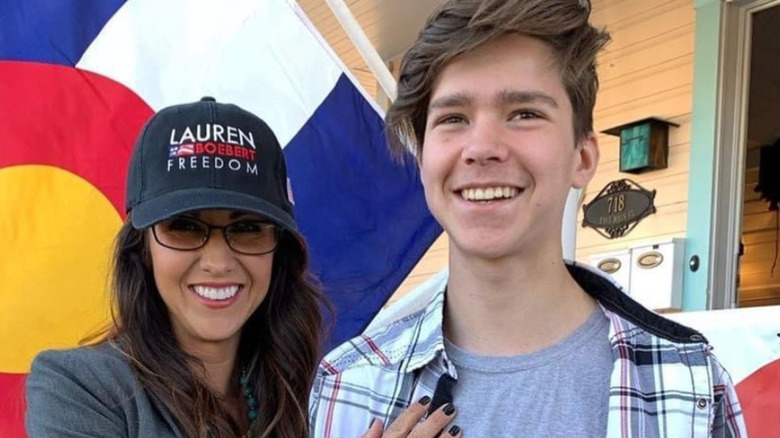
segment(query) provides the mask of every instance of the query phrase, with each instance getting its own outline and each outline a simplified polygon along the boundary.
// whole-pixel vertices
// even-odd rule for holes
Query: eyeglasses
[[[230,249],[238,253],[248,255],[260,255],[273,252],[277,245],[281,231],[276,225],[266,222],[254,220],[240,220],[224,226],[216,226],[191,217],[178,216],[170,219],[164,220],[153,225],[152,230],[155,239],[160,245],[172,249],[184,251],[196,250],[205,246],[210,238],[212,230],[221,230]]]

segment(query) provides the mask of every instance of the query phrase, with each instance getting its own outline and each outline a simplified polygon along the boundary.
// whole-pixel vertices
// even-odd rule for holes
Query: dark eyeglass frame
[[[178,216],[155,223],[151,227],[153,236],[156,242],[162,246],[171,249],[179,251],[195,251],[205,247],[209,240],[213,230],[221,230],[224,240],[229,248],[234,252],[245,255],[264,255],[274,252],[278,246],[283,230],[275,224],[270,222],[259,220],[240,219],[223,226],[213,225],[199,219],[188,216]],[[161,241],[157,234],[157,226],[169,220],[175,220],[180,219],[194,222],[202,225],[206,228],[207,232],[202,242],[199,246],[185,249],[174,247],[166,244]],[[241,251],[233,247],[230,237],[230,228],[237,224],[249,222],[265,226],[269,226],[273,229],[275,236],[275,243],[271,249],[263,252],[247,252]]]

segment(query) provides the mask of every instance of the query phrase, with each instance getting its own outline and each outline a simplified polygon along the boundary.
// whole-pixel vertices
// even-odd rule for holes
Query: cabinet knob
[[[700,259],[698,255],[693,255],[690,260],[689,262],[689,266],[692,272],[696,272],[698,270],[700,262]]]

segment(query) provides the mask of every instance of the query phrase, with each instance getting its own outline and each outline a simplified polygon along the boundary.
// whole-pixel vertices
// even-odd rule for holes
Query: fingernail
[[[443,413],[448,416],[453,414],[455,412],[455,408],[453,404],[452,403],[448,403],[443,410]]]
[[[423,405],[424,406],[428,405],[430,403],[431,399],[429,396],[424,396],[419,400],[419,404]]]
[[[373,426],[373,425],[379,420],[375,418],[374,418],[370,424],[369,428],[367,429],[370,430]]]
[[[456,436],[461,430],[456,424],[449,429],[449,434],[452,436]]]

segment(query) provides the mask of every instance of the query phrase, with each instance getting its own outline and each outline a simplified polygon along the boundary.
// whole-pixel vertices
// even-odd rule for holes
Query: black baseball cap
[[[197,102],[172,106],[162,109],[147,121],[136,143],[130,162],[127,181],[126,210],[135,228],[142,229],[160,221],[185,212],[206,209],[229,209],[258,213],[298,236],[292,200],[283,153],[274,133],[263,120],[233,104],[217,103],[214,98],[205,97]]]

